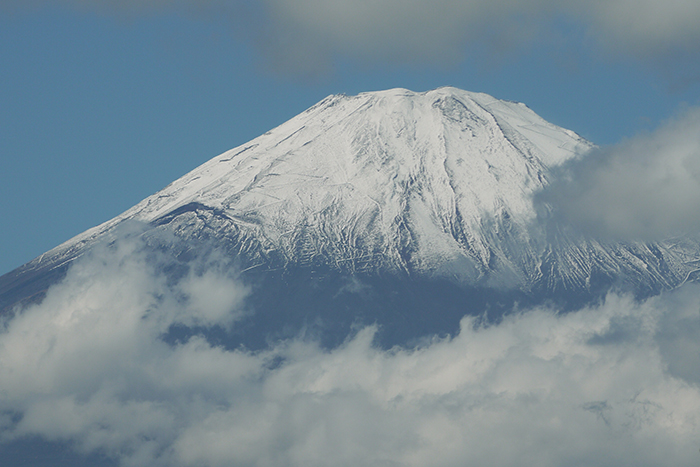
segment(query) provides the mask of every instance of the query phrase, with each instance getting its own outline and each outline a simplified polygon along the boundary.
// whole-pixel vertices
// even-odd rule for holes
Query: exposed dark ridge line
[[[256,143],[247,146],[237,152],[226,159],[222,159],[218,162],[228,162],[232,160],[241,154],[251,149],[253,149],[260,145]]]
[[[185,213],[201,211],[207,211],[211,212],[218,217],[222,217],[228,220],[234,220],[221,209],[211,207],[198,202],[190,202],[167,213],[153,220],[149,224],[155,227],[164,225],[170,223],[175,218]]]

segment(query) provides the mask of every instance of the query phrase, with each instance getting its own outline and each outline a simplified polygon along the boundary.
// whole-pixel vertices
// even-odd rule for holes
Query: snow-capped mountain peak
[[[464,284],[522,289],[588,289],[596,281],[643,284],[646,288],[671,287],[687,275],[683,254],[663,245],[603,244],[560,230],[548,231],[536,214],[532,196],[548,184],[554,168],[594,146],[573,132],[548,123],[523,104],[500,100],[487,95],[446,87],[422,93],[401,89],[364,93],[356,96],[332,95],[278,127],[245,144],[217,156],[119,216],[76,237],[24,267],[26,271],[63,264],[76,257],[123,222],[132,219],[148,223],[157,231],[168,230],[184,243],[213,242],[250,267],[273,268],[321,264],[344,271],[397,271],[424,276],[448,277]]]
[[[352,97],[338,95],[330,96],[300,115],[251,142],[220,155],[185,176],[135,208],[134,214],[149,220],[194,200],[235,213],[255,209],[273,202],[291,207],[296,196],[307,197],[311,204],[320,203],[318,189],[332,197],[334,190],[352,194],[351,198],[373,199],[396,214],[397,198],[407,186],[420,181],[435,198],[436,206],[450,211],[448,198],[459,198],[461,202],[472,204],[468,210],[492,212],[503,204],[515,213],[525,214],[531,207],[523,195],[542,186],[548,168],[561,163],[576,153],[590,149],[590,144],[571,132],[547,123],[523,104],[501,101],[484,94],[471,93],[451,88],[442,88],[425,93],[416,93],[402,89],[362,94]]]

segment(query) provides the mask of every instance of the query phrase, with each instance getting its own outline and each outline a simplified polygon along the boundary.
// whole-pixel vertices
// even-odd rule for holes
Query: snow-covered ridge
[[[262,136],[214,158],[116,218],[73,239],[49,253],[49,257],[69,259],[124,220],[133,219],[153,223],[154,228],[172,230],[181,238],[219,238],[232,253],[245,255],[252,263],[263,264],[272,260],[298,264],[323,263],[349,270],[375,268],[450,276],[472,284],[530,287],[538,283],[551,287],[585,287],[599,268],[609,274],[641,274],[647,282],[673,282],[683,275],[683,267],[670,251],[663,250],[659,259],[639,245],[604,246],[559,235],[550,244],[532,230],[536,215],[531,196],[548,184],[552,168],[592,148],[592,144],[572,132],[546,122],[523,104],[495,99],[488,95],[448,87],[422,93],[399,89],[350,96],[333,95]],[[645,267],[647,256],[657,264]]]
[[[518,191],[507,192],[514,184],[521,188],[528,183],[533,171],[541,172],[568,159],[575,153],[590,149],[590,144],[575,134],[546,122],[524,105],[497,100],[485,94],[470,93],[452,88],[440,89],[420,94],[401,89],[351,96],[330,96],[305,112],[266,134],[215,158],[196,169],[125,214],[150,220],[179,206],[195,200],[211,206],[240,212],[247,209],[230,197],[258,193],[269,202],[262,201],[258,206],[291,198],[300,192],[312,191],[321,187],[346,186],[389,206],[397,187],[416,177],[438,177],[443,184],[450,178],[469,186],[475,204],[491,212],[501,198],[518,211],[528,210],[527,202]],[[430,188],[444,188],[437,183]],[[523,187],[531,191],[535,186]]]

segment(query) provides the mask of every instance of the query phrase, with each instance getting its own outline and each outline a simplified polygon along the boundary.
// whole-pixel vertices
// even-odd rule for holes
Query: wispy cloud
[[[674,0],[667,2],[659,2],[655,0],[613,0],[609,1],[585,2],[581,1],[572,2],[576,9],[587,12],[591,19],[591,32],[605,41],[607,47],[641,55],[657,55],[680,49],[700,50],[698,40],[700,36],[697,26],[700,15],[700,5],[696,2],[685,0]]]
[[[345,57],[365,62],[430,64],[462,62],[471,50],[489,50],[488,56],[503,51],[527,49],[532,43],[552,41],[567,33],[560,28],[562,19],[577,25],[603,50],[617,54],[630,55],[651,63],[662,61],[668,66],[669,57],[678,55],[687,61],[688,53],[696,57],[700,49],[700,6],[693,0],[673,0],[665,2],[654,0],[563,1],[545,0],[358,0],[265,0],[258,2],[242,0],[145,0],[62,0],[65,4],[86,8],[97,8],[132,14],[152,13],[169,9],[192,15],[213,14],[218,18],[228,18],[236,29],[253,39],[267,55],[269,65],[288,71],[311,73],[329,67],[336,57]],[[2,4],[19,8],[27,3],[8,0]],[[34,0],[33,5],[46,3],[46,0]]]
[[[208,341],[204,332],[171,345],[163,339],[170,326],[236,326],[248,290],[217,261],[201,262],[174,278],[159,272],[158,261],[137,239],[119,242],[77,262],[62,283],[51,288],[44,302],[5,320],[0,335],[0,414],[0,434],[5,441],[28,434],[72,442],[82,452],[104,452],[128,466],[330,465],[501,466],[544,465],[597,465],[606,466],[697,465],[697,440],[700,433],[700,390],[696,373],[700,341],[690,330],[700,328],[700,288],[693,286],[641,303],[612,294],[602,306],[565,314],[543,308],[509,315],[499,324],[485,324],[466,316],[456,337],[430,341],[421,347],[383,350],[373,345],[374,327],[364,328],[337,349],[323,349],[310,340],[295,339],[276,344],[263,351],[227,350]]]
[[[700,52],[700,35],[697,25],[700,20],[700,8],[696,2],[681,0],[663,4],[654,0],[643,1],[613,0],[604,2],[536,0],[515,1],[505,0],[437,0],[380,0],[376,1],[308,0],[293,2],[282,0],[267,0],[266,5],[270,20],[276,27],[278,38],[285,36],[286,53],[296,50],[317,52],[320,56],[345,54],[355,58],[385,61],[451,63],[462,61],[469,48],[486,48],[490,53],[526,49],[534,43],[547,41],[566,33],[558,27],[562,18],[579,26],[606,52],[633,56],[644,60],[656,61],[672,52]]]
[[[651,133],[633,138],[611,147],[595,150],[564,167],[560,178],[542,198],[554,205],[567,220],[597,236],[610,237],[626,240],[662,240],[674,236],[700,232],[700,162],[700,108],[691,108],[673,120]]]

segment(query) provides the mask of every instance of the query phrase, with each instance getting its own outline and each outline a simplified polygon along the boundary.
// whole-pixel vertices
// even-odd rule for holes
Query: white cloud
[[[609,148],[595,150],[570,164],[561,180],[543,197],[558,208],[569,221],[597,235],[636,240],[660,240],[673,236],[700,232],[700,163],[700,108],[693,108],[652,133],[634,138]]]
[[[184,325],[193,326],[197,325],[206,326],[220,325],[229,327],[244,315],[243,300],[250,290],[236,282],[232,282],[230,278],[226,276],[225,271],[208,269],[198,274],[192,271],[185,279],[180,282],[179,287],[185,295],[188,304],[184,314],[177,319]]]
[[[208,270],[201,263],[177,282],[159,272],[157,259],[144,253],[138,241],[124,241],[80,261],[69,272],[64,282],[52,288],[44,301],[7,320],[0,335],[0,426],[3,439],[29,434],[73,442],[83,452],[103,451],[128,466],[221,466],[240,465],[279,466],[368,465],[442,466],[471,465],[518,466],[525,465],[696,466],[700,431],[700,390],[696,373],[700,338],[691,330],[700,328],[700,288],[693,286],[639,303],[612,294],[602,306],[564,314],[542,308],[510,315],[497,324],[486,325],[473,318],[464,318],[459,336],[429,341],[421,347],[383,350],[373,346],[374,327],[364,328],[340,347],[330,350],[300,339],[279,343],[265,351],[225,350],[198,336],[171,346],[161,339],[170,325],[234,323],[246,289],[228,276],[216,261]],[[223,289],[231,292],[213,298],[214,314],[207,314],[206,293],[191,301],[192,292]],[[231,321],[223,318],[229,304],[233,305]],[[200,321],[189,321],[190,310]]]

